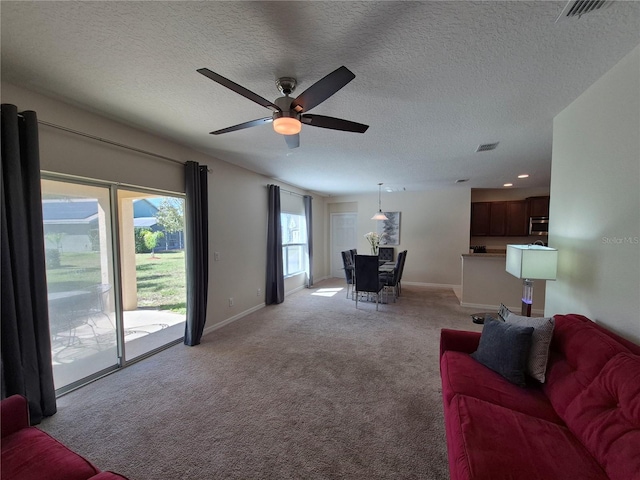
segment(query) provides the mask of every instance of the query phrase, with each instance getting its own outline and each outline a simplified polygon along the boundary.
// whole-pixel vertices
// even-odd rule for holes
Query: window
[[[286,213],[281,213],[282,245],[283,243],[283,271],[285,277],[295,275],[306,271],[307,255],[307,233],[305,216],[301,215]]]

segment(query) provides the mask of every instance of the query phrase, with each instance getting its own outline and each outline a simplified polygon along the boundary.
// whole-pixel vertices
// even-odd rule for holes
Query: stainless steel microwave
[[[529,235],[548,235],[548,217],[530,217],[529,228]]]

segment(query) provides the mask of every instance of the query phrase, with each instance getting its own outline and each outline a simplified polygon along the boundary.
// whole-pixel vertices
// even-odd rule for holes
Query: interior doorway
[[[357,248],[357,213],[350,212],[348,213],[330,213],[331,225],[331,242],[330,246],[331,266],[331,277],[345,277],[341,252],[343,251]]]

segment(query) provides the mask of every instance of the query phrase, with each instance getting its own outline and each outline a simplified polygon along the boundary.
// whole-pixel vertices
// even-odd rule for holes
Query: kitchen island
[[[461,255],[462,273],[462,288],[460,302],[461,306],[477,308],[479,310],[493,311],[497,313],[498,307],[502,303],[515,313],[520,314],[522,291],[522,280],[515,277],[506,272],[506,253],[467,253]],[[532,314],[542,315],[544,311],[546,282],[542,280],[535,280]]]

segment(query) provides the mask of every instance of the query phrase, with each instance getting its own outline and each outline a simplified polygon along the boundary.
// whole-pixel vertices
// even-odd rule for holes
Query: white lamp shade
[[[278,117],[273,122],[273,129],[278,133],[285,135],[293,135],[298,134],[301,130],[301,123],[298,119],[290,117]]]
[[[555,280],[557,272],[557,259],[558,251],[552,248],[535,245],[507,245],[506,262],[506,271],[515,277],[523,279]]]
[[[381,211],[377,213],[370,219],[373,220],[388,220],[388,217]]]

